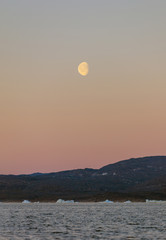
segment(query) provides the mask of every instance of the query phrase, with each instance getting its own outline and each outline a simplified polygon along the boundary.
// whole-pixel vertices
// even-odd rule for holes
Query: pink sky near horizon
[[[0,31],[1,37],[0,54],[0,157],[1,167],[0,174],[15,174],[39,172],[50,172],[87,167],[98,168],[110,163],[135,157],[158,155],[166,155],[166,113],[165,109],[166,103],[166,72],[165,68],[166,58],[166,35],[165,28],[166,16],[165,12],[166,2],[161,0],[157,1],[120,1],[77,1],[73,0],[70,5],[63,1],[39,1],[39,0],[23,2],[15,0],[15,4],[11,1],[1,1],[0,6]],[[77,71],[77,65],[83,61],[87,61],[89,65],[89,74],[85,77],[80,76]]]

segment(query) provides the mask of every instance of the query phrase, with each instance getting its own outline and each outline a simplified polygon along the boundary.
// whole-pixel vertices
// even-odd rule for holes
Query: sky
[[[166,57],[166,0],[160,0],[46,0],[30,0],[26,1],[18,0],[0,0],[0,174],[15,174],[39,172],[53,172],[70,169],[91,167],[98,168],[117,161],[135,157],[158,155],[166,155]],[[87,76],[81,76],[77,70],[79,63],[84,61],[89,64],[89,72]]]

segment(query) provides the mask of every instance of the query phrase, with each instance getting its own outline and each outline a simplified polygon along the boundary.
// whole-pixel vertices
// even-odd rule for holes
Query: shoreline
[[[0,201],[0,204],[22,204],[26,205],[31,204],[59,204],[57,205],[66,204],[73,204],[71,205],[78,204],[92,204],[90,203],[95,204],[95,203],[98,204],[102,203],[105,204],[119,204],[123,203],[127,204],[136,203],[166,203],[166,200],[148,200],[148,199],[144,201],[133,201],[129,200],[125,201],[111,201],[107,200],[103,201],[76,201],[72,202],[69,200],[63,201],[65,202],[49,201],[36,201],[38,202],[32,201],[27,202],[19,201]]]

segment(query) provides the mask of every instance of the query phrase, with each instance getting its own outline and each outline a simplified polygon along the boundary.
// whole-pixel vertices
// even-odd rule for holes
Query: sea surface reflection
[[[82,240],[86,239],[142,239],[146,240],[155,239],[166,239],[166,204],[161,202],[162,203],[67,203],[63,204],[51,203],[42,203],[36,204],[32,203],[28,204],[12,203],[0,203],[0,240],[28,240],[33,239],[33,240],[70,239]]]

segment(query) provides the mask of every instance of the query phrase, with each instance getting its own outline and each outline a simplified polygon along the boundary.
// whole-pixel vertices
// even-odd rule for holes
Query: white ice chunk
[[[103,201],[106,203],[113,203],[113,201],[111,201],[107,199],[108,200]]]
[[[21,203],[30,203],[30,201],[29,200],[25,200]]]
[[[56,203],[74,203],[74,200],[68,200],[58,199]]]

